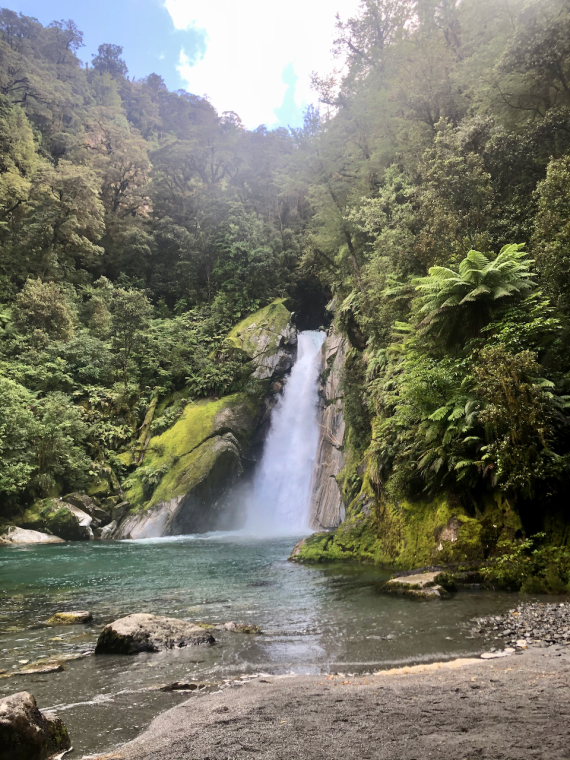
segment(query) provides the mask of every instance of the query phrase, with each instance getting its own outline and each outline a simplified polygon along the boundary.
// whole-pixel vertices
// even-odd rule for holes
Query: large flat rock
[[[13,527],[0,537],[0,543],[8,544],[47,544],[64,543],[63,539],[53,535],[34,530],[30,530],[17,527]]]
[[[198,625],[180,619],[153,615],[144,613],[136,613],[117,620],[105,627],[98,638],[95,654],[135,654],[141,652],[156,652],[189,646],[214,644],[215,640],[211,633]]]
[[[386,591],[393,593],[425,599],[438,599],[447,595],[446,590],[440,585],[439,580],[442,574],[441,571],[427,572],[417,573],[410,575],[394,577],[386,582],[385,587]]]

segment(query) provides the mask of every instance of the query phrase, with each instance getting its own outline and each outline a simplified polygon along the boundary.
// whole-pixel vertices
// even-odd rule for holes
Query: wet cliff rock
[[[323,369],[320,394],[321,403],[320,418],[320,431],[311,507],[311,525],[316,530],[335,528],[344,520],[345,512],[341,490],[336,479],[344,465],[344,447],[345,425],[341,384],[348,345],[346,339],[332,330],[323,345]]]

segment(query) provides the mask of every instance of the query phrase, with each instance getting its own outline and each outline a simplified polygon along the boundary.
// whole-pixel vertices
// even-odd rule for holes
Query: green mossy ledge
[[[139,538],[156,535],[169,535],[205,531],[218,527],[225,507],[224,497],[242,474],[254,437],[265,417],[271,380],[280,378],[291,366],[296,334],[291,324],[291,313],[285,306],[283,300],[278,300],[239,323],[228,336],[228,341],[246,352],[251,360],[251,372],[258,382],[251,384],[249,392],[241,392],[219,399],[189,403],[176,423],[166,431],[150,439],[143,462],[125,481],[125,497],[132,507],[114,535],[115,538]]]
[[[295,561],[310,563],[344,561],[366,562],[402,570],[434,565],[477,564],[482,562],[500,539],[512,539],[522,531],[520,519],[510,504],[500,496],[486,501],[474,514],[469,514],[465,508],[444,496],[431,500],[413,502],[403,501],[398,503],[388,502],[381,504],[362,493],[348,508],[346,519],[336,531],[315,534],[298,544],[290,558]]]

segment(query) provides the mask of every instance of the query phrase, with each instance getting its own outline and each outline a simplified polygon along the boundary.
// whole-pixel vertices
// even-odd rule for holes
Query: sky
[[[311,73],[327,74],[337,65],[330,51],[335,35],[335,18],[337,11],[344,19],[356,13],[361,0],[212,0],[2,0],[0,5],[36,18],[45,25],[54,20],[73,19],[84,34],[85,47],[78,51],[78,56],[88,63],[101,42],[121,45],[130,76],[140,78],[154,72],[162,76],[171,90],[184,89],[197,95],[206,96],[218,111],[236,111],[248,129],[263,124],[269,127],[301,125],[306,106],[318,100],[310,85]]]

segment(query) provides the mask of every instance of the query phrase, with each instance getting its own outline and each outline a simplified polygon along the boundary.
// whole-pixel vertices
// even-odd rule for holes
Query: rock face
[[[105,627],[98,638],[95,654],[135,654],[141,652],[153,652],[203,644],[211,645],[216,642],[210,632],[199,626],[179,619],[145,614],[133,614],[113,622]]]
[[[65,542],[62,538],[38,531],[15,527],[11,527],[5,534],[0,537],[0,543],[8,544],[36,544],[43,543],[48,544],[61,543]]]
[[[243,472],[245,454],[250,439],[263,413],[262,405],[244,394],[236,394],[217,401],[189,404],[178,422],[163,434],[151,439],[144,464],[133,475],[127,497],[136,509],[126,516],[113,534],[113,538],[132,539],[206,531],[217,525],[224,507],[224,497]],[[149,494],[147,485],[149,476],[159,481]]]
[[[45,760],[62,751],[69,749],[71,745],[67,730],[61,720],[54,716],[42,713],[38,708],[35,698],[29,692],[20,692],[0,700],[0,760]]]
[[[290,370],[295,358],[297,339],[296,331],[291,322],[291,314],[284,304],[283,300],[279,299],[245,319],[232,329],[227,339],[230,344],[244,351],[250,358],[254,367],[253,378],[265,380],[280,378]]]
[[[232,330],[227,339],[229,344],[245,353],[251,363],[252,376],[261,381],[259,391],[254,394],[239,393],[217,400],[188,404],[181,417],[170,429],[149,441],[144,461],[129,479],[126,498],[134,507],[121,521],[115,531],[105,531],[105,537],[133,539],[207,531],[220,527],[232,527],[232,515],[225,498],[248,465],[252,443],[267,414],[267,400],[272,387],[293,364],[297,335],[291,324],[291,314],[281,301],[276,301],[243,321]]]
[[[336,478],[344,466],[344,456],[343,449],[345,426],[341,385],[348,345],[346,339],[332,330],[323,346],[323,368],[320,396],[321,400],[320,421],[320,435],[316,463],[311,508],[311,526],[316,530],[335,528],[341,523],[345,515],[345,510],[340,489]]]

